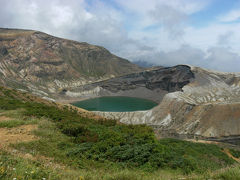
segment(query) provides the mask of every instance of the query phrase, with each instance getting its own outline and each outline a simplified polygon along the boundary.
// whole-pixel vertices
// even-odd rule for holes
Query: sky
[[[151,64],[167,66],[171,66],[179,64],[187,64],[225,72],[240,72],[240,0],[0,0],[0,27],[7,28],[29,29],[38,30],[56,36],[103,46],[114,54],[132,61],[145,61]]]

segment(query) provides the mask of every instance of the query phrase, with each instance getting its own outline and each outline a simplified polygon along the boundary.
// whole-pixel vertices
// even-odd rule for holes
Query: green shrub
[[[236,158],[240,158],[240,151],[233,149],[229,149],[230,153]]]
[[[85,134],[88,130],[87,129],[84,125],[76,123],[68,123],[68,122],[65,124],[61,123],[60,122],[58,126],[64,134],[67,134],[65,135],[76,137],[81,134]]]

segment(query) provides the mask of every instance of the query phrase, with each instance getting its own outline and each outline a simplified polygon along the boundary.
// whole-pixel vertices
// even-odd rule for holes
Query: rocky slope
[[[181,65],[170,68],[162,68],[155,70],[132,74],[100,82],[74,89],[65,92],[65,96],[82,97],[90,97],[108,95],[113,96],[118,95],[122,95],[138,97],[142,97],[159,102],[159,105],[148,111],[124,112],[95,112],[99,115],[109,118],[120,119],[121,122],[135,124],[147,124],[156,128],[156,132],[161,136],[168,136],[192,138],[197,136],[201,138],[224,137],[233,137],[238,138],[240,134],[240,74],[215,72],[195,67]]]
[[[190,67],[183,65],[179,65],[174,67],[168,67],[164,68],[162,67],[155,69],[148,70],[138,73],[134,73],[116,78],[112,78],[107,80],[85,85],[75,88],[69,89],[62,93],[67,97],[80,97],[84,98],[88,97],[109,96],[126,96],[137,97],[142,98],[142,97],[158,102],[160,102],[164,96],[168,93],[177,91],[181,91],[184,86],[194,79],[194,74],[191,72]]]
[[[121,75],[139,71],[142,69],[126,60],[111,54],[109,51],[102,47],[54,37],[47,34],[35,31],[26,30],[6,29],[0,28],[0,83],[9,86],[26,90],[37,93],[42,96],[51,93],[55,94],[60,89],[67,87],[73,87]]]
[[[168,133],[190,136],[218,137],[231,136],[240,136],[240,74],[227,73],[223,73],[206,70],[199,68],[191,67],[193,74],[194,72],[195,77],[194,81],[183,87],[183,92],[178,92],[170,93],[166,95],[160,105],[153,110],[153,116],[155,117],[152,124],[157,126],[164,131]]]

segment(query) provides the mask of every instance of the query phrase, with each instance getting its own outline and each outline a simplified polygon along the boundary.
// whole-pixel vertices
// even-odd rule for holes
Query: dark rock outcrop
[[[98,87],[101,89],[97,96],[128,96],[149,99],[158,102],[160,102],[165,94],[172,92],[178,91],[182,91],[182,88],[189,83],[194,79],[194,75],[191,70],[189,66],[183,65],[178,65],[178,66],[162,68],[163,67],[157,68],[159,69],[147,70],[142,72],[134,73],[126,75],[119,77],[113,78],[103,81],[81,86],[82,87],[70,89],[70,91],[76,92],[80,92],[81,97],[81,92],[88,91],[90,94],[83,93],[84,95],[91,96],[95,96],[96,94],[91,95],[91,90],[92,90]]]
[[[6,47],[2,46],[1,48],[0,46],[0,56],[4,56],[8,54],[8,51]]]
[[[178,65],[178,66],[166,68],[162,68],[155,70],[150,71],[146,71],[138,73],[131,74],[124,76],[97,83],[95,84],[97,85],[112,92],[115,92],[121,90],[123,91],[131,89],[135,89],[138,87],[145,87],[145,88],[150,90],[155,91],[161,90],[169,92],[181,91],[181,88],[185,85],[189,83],[192,78],[194,78],[194,74],[191,72],[190,67],[183,65]]]

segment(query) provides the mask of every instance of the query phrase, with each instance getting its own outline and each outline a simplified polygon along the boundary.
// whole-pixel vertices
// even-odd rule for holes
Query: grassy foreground
[[[0,112],[13,119],[0,122],[0,128],[11,128],[29,124],[34,124],[39,127],[33,133],[37,137],[34,141],[15,143],[10,146],[23,154],[28,154],[31,158],[17,157],[5,150],[0,150],[0,179],[98,179],[176,179],[180,178],[197,179],[204,179],[208,178],[217,179],[240,179],[239,165],[234,165],[236,162],[225,154],[220,147],[216,145],[195,143],[172,139],[167,139],[157,140],[152,129],[143,125],[126,125],[110,120],[89,118],[81,115],[76,109],[67,107],[60,107],[56,104],[42,100],[36,99],[30,95],[13,90],[0,88]],[[238,151],[230,150],[235,157],[239,155]]]

